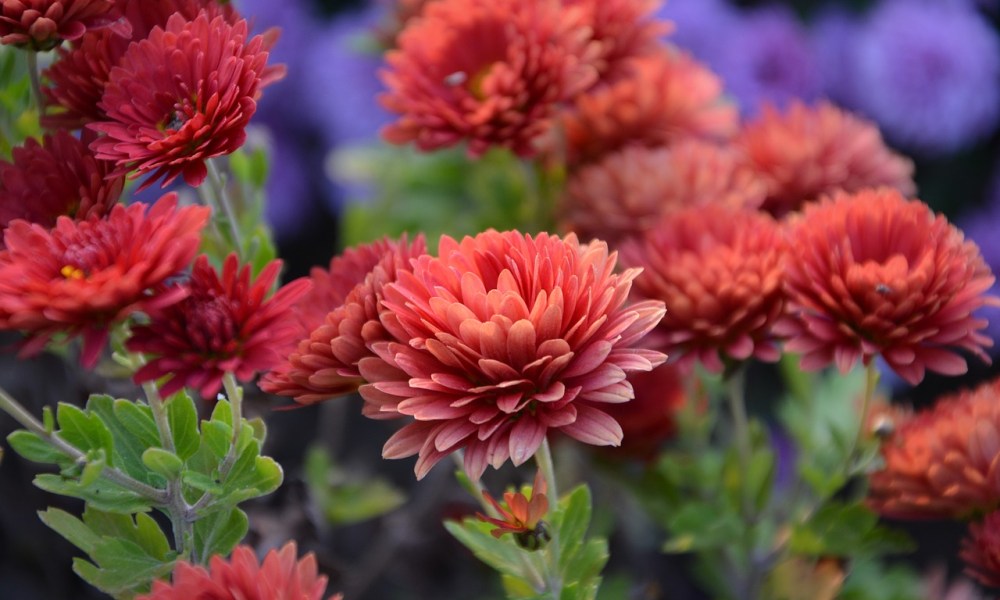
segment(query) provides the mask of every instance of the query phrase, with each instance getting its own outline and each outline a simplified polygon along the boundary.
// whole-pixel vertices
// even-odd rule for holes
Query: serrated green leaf
[[[118,514],[97,510],[88,506],[83,513],[83,521],[94,533],[105,538],[113,538],[127,540],[136,544],[150,557],[163,561],[172,560],[173,556],[168,539],[154,519],[147,514],[141,513],[134,515]]]
[[[194,401],[184,390],[173,395],[166,407],[170,426],[177,455],[182,460],[188,460],[198,449],[200,442],[197,424],[198,424],[197,408]]]
[[[161,475],[169,480],[177,477],[183,469],[184,465],[183,461],[175,454],[167,450],[160,448],[152,447],[146,449],[142,456],[143,464],[152,471]]]
[[[141,454],[148,447],[159,444],[158,434],[149,408],[124,399],[115,400],[108,396],[94,394],[88,401],[88,410],[100,417],[111,433],[114,445],[113,464],[134,478],[147,484],[154,485],[154,481],[142,463]]]
[[[57,508],[50,508],[38,513],[41,521],[81,550],[89,554],[100,541],[100,536],[94,532],[81,520],[67,512]]]
[[[245,513],[236,507],[228,511],[220,511],[200,519],[194,523],[195,554],[205,559],[213,555],[219,555],[228,556],[236,545],[245,537],[248,530],[248,520]]]
[[[31,461],[44,464],[56,464],[65,465],[71,463],[71,459],[35,433],[24,430],[17,430],[8,435],[7,440],[14,451],[24,458]]]
[[[109,457],[113,452],[113,443],[111,433],[98,415],[88,413],[73,405],[65,403],[59,403],[57,410],[57,421],[60,428],[59,433],[60,437],[73,446],[85,452],[89,450],[104,449]]]
[[[99,479],[91,485],[83,486],[77,481],[65,478],[59,475],[46,473],[37,475],[34,480],[34,484],[41,489],[56,494],[79,498],[85,501],[90,505],[100,510],[128,514],[149,511],[152,507],[150,502],[137,494],[110,483],[103,479]]]
[[[147,555],[139,545],[129,540],[106,538],[89,554],[97,567],[84,567],[82,571],[78,568],[78,559],[74,560],[74,569],[80,576],[99,589],[113,595],[117,595],[135,590],[148,588],[152,581],[169,573],[173,568],[173,562],[164,562]]]
[[[103,448],[98,450],[89,452],[87,457],[87,461],[82,470],[79,481],[81,486],[86,487],[92,486],[97,481],[107,465],[106,458]]]
[[[466,519],[460,523],[456,521],[445,521],[444,526],[456,539],[470,550],[481,560],[499,572],[518,578],[527,579],[524,569],[521,555],[524,551],[516,546],[509,536],[505,539],[495,539],[488,531],[492,528],[489,524],[470,519]]]

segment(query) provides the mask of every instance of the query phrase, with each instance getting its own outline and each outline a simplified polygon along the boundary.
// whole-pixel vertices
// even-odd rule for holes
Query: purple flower
[[[996,234],[1000,227],[1000,175],[993,183],[988,204],[982,208],[957,221],[966,237],[977,244],[984,259],[994,273],[1000,273],[1000,235]],[[976,312],[977,317],[987,319],[989,324],[983,332],[996,343],[990,350],[993,355],[1000,354],[1000,333],[1000,307],[986,306]],[[993,287],[986,293],[1000,297],[1000,283],[994,283]]]
[[[823,93],[830,99],[844,107],[853,109],[856,105],[854,88],[856,80],[853,73],[853,63],[851,53],[860,24],[857,16],[838,7],[823,11],[813,22],[810,29],[811,42],[821,76]]]
[[[693,56],[714,67],[719,58],[724,45],[724,40],[729,40],[729,33],[739,22],[739,16],[736,10],[724,0],[669,0],[663,4],[655,14],[656,18],[669,20],[675,25],[668,41],[691,52]]]

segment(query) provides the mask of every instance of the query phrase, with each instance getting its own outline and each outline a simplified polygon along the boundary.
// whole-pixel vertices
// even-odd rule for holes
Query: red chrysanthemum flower
[[[564,5],[583,13],[583,23],[591,30],[591,39],[598,45],[593,62],[602,82],[614,81],[618,77],[623,66],[629,59],[654,54],[663,50],[660,38],[673,30],[672,23],[654,18],[654,14],[661,4],[662,0],[562,0]]]
[[[962,540],[960,557],[966,565],[965,573],[985,586],[992,588],[1000,588],[1000,511],[995,511],[986,516],[981,523],[970,523],[968,536]],[[1000,454],[1000,447],[995,450]]]
[[[565,136],[563,140],[550,140],[550,147],[564,144],[568,165],[578,165],[594,161],[627,145],[663,146],[689,136],[722,141],[733,136],[738,129],[738,112],[735,105],[723,98],[721,79],[682,50],[670,49],[649,57],[631,60],[623,67],[625,74],[615,82],[578,96],[572,108],[562,113],[561,128],[556,134]]]
[[[389,90],[380,100],[387,109],[400,115],[400,119],[383,130],[383,137],[393,143],[415,142],[421,150],[433,150],[467,141],[469,155],[478,156],[494,145],[505,147],[524,157],[535,153],[537,139],[549,129],[556,106],[592,85],[597,74],[586,61],[587,29],[561,7],[559,0],[442,0],[427,5],[420,17],[413,19],[397,39],[398,49],[390,51],[385,58],[390,68],[380,73]]]
[[[664,214],[670,210],[711,203],[717,203],[737,207],[755,208],[763,201],[766,190],[765,184],[737,150],[694,139],[686,139],[666,147],[630,146],[574,171],[568,180],[558,213],[563,229],[576,232],[582,239],[602,239],[614,246],[623,238],[639,235],[656,225]]]
[[[497,539],[508,533],[513,534],[521,546],[533,550],[537,549],[550,539],[544,525],[540,526],[549,509],[549,502],[547,496],[547,485],[540,469],[536,474],[530,490],[504,492],[504,508],[487,490],[482,492],[484,499],[492,506],[500,518],[494,518],[477,512],[477,518],[496,527],[489,532]]]
[[[753,166],[768,182],[769,192],[762,208],[778,217],[800,208],[805,203],[839,191],[853,193],[863,189],[884,186],[896,188],[904,195],[911,196],[916,192],[913,176],[913,162],[887,148],[875,125],[825,102],[810,107],[796,101],[783,113],[767,105],[755,120],[745,125],[736,140]]]
[[[990,359],[983,349],[993,342],[981,333],[987,322],[972,316],[980,306],[1000,304],[998,299],[984,295],[995,280],[974,242],[965,241],[961,232],[919,200],[908,201],[896,190],[886,188],[836,196],[808,204],[792,222],[789,242],[794,249],[785,276],[792,318],[783,324],[781,333],[791,338],[786,349],[803,353],[802,368],[813,371],[835,362],[844,373],[860,359],[867,365],[878,353],[904,379],[914,385],[922,380],[926,369],[949,375],[960,375],[968,370],[965,359],[952,350],[961,347],[989,363]]]
[[[634,390],[635,398],[627,403],[607,406],[606,412],[622,426],[623,434],[621,446],[611,452],[647,460],[652,460],[663,443],[673,437],[676,432],[676,416],[687,400],[683,373],[673,364],[663,364],[648,372],[633,373],[629,378]]]
[[[314,283],[313,291],[297,303],[296,308],[302,328],[298,346],[287,353],[287,358],[263,378],[260,388],[270,393],[291,397],[301,404],[310,404],[356,391],[363,382],[358,367],[359,360],[367,356],[373,356],[367,345],[388,338],[378,318],[379,306],[384,285],[396,280],[399,269],[410,270],[412,259],[427,252],[423,235],[418,235],[411,244],[406,236],[397,241],[386,239],[347,250],[343,255],[332,260],[328,271],[316,268],[310,276]]]
[[[771,217],[763,213],[716,204],[709,204],[670,212],[640,240],[628,241],[622,248],[623,263],[644,269],[635,284],[638,295],[664,301],[668,312],[656,330],[657,345],[687,369],[698,360],[710,371],[722,371],[725,361],[742,361],[752,357],[771,362],[779,357],[772,329],[783,313],[786,299],[782,288],[783,266],[787,251],[780,228]]]
[[[135,311],[154,312],[183,298],[183,290],[152,294],[152,289],[184,270],[192,262],[200,243],[200,233],[209,218],[209,209],[195,206],[176,209],[176,194],[167,194],[148,209],[140,203],[129,206],[116,205],[107,217],[75,221],[67,217],[59,217],[53,230],[21,220],[13,221],[5,233],[6,250],[0,251],[0,329],[22,330],[30,335],[22,353],[30,354],[39,351],[56,334],[83,337],[82,364],[93,366],[106,341],[109,328]]]
[[[189,185],[198,187],[207,175],[206,159],[232,153],[244,143],[246,126],[256,109],[256,99],[268,76],[266,65],[270,40],[260,35],[248,39],[248,26],[244,19],[230,25],[223,16],[212,17],[205,10],[189,22],[181,15],[172,15],[164,29],[154,28],[147,39],[132,44],[110,73],[99,108],[105,112],[108,120],[89,124],[90,128],[106,134],[92,144],[98,157],[116,162],[121,172],[136,170],[138,175],[152,174],[142,185],[146,187],[162,177],[165,186],[181,174]]]
[[[437,259],[427,255],[417,258],[412,272],[400,271],[396,282],[384,286],[381,321],[394,340],[370,345],[377,357],[363,358],[358,367],[367,384],[359,390],[368,404],[366,414],[415,419],[388,440],[382,454],[388,459],[420,454],[415,469],[418,479],[447,454],[464,447],[465,468],[471,477],[479,478],[489,463],[498,469],[508,458],[518,466],[533,455],[551,428],[591,445],[618,445],[622,435],[621,427],[601,408],[607,404],[629,401],[633,393],[625,372],[649,370],[664,360],[663,354],[634,347],[663,316],[663,304],[654,300],[628,305],[627,298],[636,270],[615,274],[615,256],[599,241],[582,247],[573,234],[564,239],[544,233],[533,237],[516,232],[490,231],[458,241],[442,236]]]
[[[1,0],[0,5],[0,43],[14,45],[34,51],[43,51],[52,49],[64,40],[74,40],[79,38],[89,29],[111,27],[118,35],[129,35],[129,29],[118,10],[116,0]]]
[[[160,388],[165,396],[186,387],[197,389],[205,399],[215,398],[226,372],[233,373],[240,381],[250,381],[256,373],[268,370],[281,360],[280,351],[294,340],[299,331],[297,322],[289,313],[291,305],[307,291],[311,284],[305,277],[286,284],[272,296],[268,297],[281,269],[281,260],[272,261],[252,280],[250,264],[240,267],[236,254],[230,254],[224,262],[221,275],[210,265],[207,256],[201,254],[195,262],[189,280],[184,286],[188,293],[185,299],[161,312],[147,325],[135,327],[126,345],[129,350],[153,355],[153,359],[135,373],[134,380],[139,383],[171,376]]]
[[[21,219],[51,228],[61,214],[78,220],[106,215],[119,200],[124,186],[124,177],[110,176],[114,164],[95,159],[87,144],[90,137],[85,135],[82,141],[65,131],[60,130],[53,134],[44,136],[41,145],[34,139],[28,139],[23,146],[13,149],[12,162],[0,160],[0,249],[4,248],[3,232],[12,220]]]
[[[158,580],[154,581],[151,593],[138,596],[136,600],[322,600],[326,592],[327,578],[318,572],[315,556],[310,553],[299,561],[295,542],[289,542],[279,550],[271,550],[265,556],[263,562],[259,562],[253,550],[245,545],[235,548],[229,561],[218,555],[212,557],[208,569],[181,561],[176,564],[171,583]],[[343,597],[338,594],[328,600],[339,600]]]
[[[896,424],[893,432],[884,440],[881,449],[885,467],[870,475],[868,503],[874,510],[887,517],[909,519],[963,518],[1000,508],[1000,380],[981,385],[972,391],[962,391],[940,398],[933,408],[918,412]]]

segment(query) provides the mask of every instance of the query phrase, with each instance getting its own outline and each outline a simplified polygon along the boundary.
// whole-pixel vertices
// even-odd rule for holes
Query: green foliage
[[[324,449],[320,447],[313,447],[308,451],[305,461],[305,479],[314,502],[329,523],[335,525],[343,525],[355,523],[376,517],[396,509],[406,501],[406,495],[384,479],[367,477],[363,479],[351,476],[346,470],[338,468]]]
[[[876,555],[909,551],[914,548],[908,537],[901,533],[879,525],[877,516],[863,504],[832,501],[822,506],[806,520],[795,524],[790,541],[790,549],[795,553],[811,556],[867,557]]]
[[[7,45],[0,45],[0,158],[9,159],[13,148],[21,144],[29,137],[40,137],[41,131],[38,121],[38,114],[31,97],[31,87],[25,60],[25,53]]]

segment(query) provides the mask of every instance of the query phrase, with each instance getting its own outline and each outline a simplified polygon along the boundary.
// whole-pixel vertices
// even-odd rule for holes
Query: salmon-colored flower
[[[297,323],[290,313],[290,307],[311,285],[307,279],[299,279],[285,285],[274,294],[269,295],[281,269],[281,261],[272,261],[253,279],[250,265],[240,266],[236,254],[229,254],[219,274],[210,264],[206,255],[201,255],[195,262],[189,279],[183,286],[188,293],[184,300],[165,309],[147,324],[135,327],[126,345],[130,351],[151,354],[151,360],[134,374],[137,384],[169,376],[160,391],[166,396],[186,387],[198,390],[205,399],[215,398],[226,372],[233,373],[240,381],[250,381],[256,373],[269,370],[281,359],[280,350],[293,342],[299,330]]]
[[[409,270],[412,259],[427,252],[424,237],[420,234],[411,242],[405,235],[398,240],[385,239],[349,249],[331,261],[329,269],[314,269],[310,276],[314,288],[293,307],[301,326],[298,344],[284,353],[287,358],[262,379],[261,386],[266,392],[295,398],[298,403],[309,404],[354,392],[363,381],[358,370],[358,363],[362,358],[373,355],[368,349],[368,344],[388,338],[378,318],[378,308],[384,285],[396,280],[398,269]]]
[[[623,66],[629,59],[654,54],[664,49],[659,39],[673,29],[671,23],[655,18],[655,13],[661,4],[662,0],[562,0],[565,6],[582,12],[584,25],[590,29],[592,41],[597,43],[596,55],[592,61],[602,82],[613,81],[618,77]]]
[[[628,242],[622,248],[623,263],[644,269],[635,283],[639,296],[664,301],[668,312],[656,330],[656,345],[687,369],[699,360],[709,371],[722,371],[725,361],[741,361],[753,357],[767,361],[776,360],[779,355],[772,329],[783,313],[786,298],[782,289],[783,265],[788,251],[777,223],[765,213],[713,204],[670,212],[641,239]]]
[[[755,208],[763,201],[766,191],[765,182],[746,162],[741,153],[731,148],[693,139],[686,139],[666,147],[630,146],[606,156],[596,163],[582,167],[571,174],[558,213],[563,229],[576,232],[582,239],[603,239],[613,247],[624,238],[639,235],[656,225],[667,211],[710,203],[717,203],[737,207]]]
[[[992,588],[1000,588],[1000,511],[994,511],[988,515],[980,522],[973,522],[969,524],[969,532],[966,538],[962,541],[960,557],[966,565],[965,573],[985,586]]]
[[[370,345],[376,355],[359,362],[361,374],[368,383],[359,389],[367,404],[366,414],[413,418],[384,445],[383,457],[398,458],[419,454],[415,470],[419,479],[446,455],[463,447],[466,472],[478,480],[488,464],[498,468],[509,459],[518,466],[533,456],[551,428],[583,442],[598,445],[618,445],[622,429],[602,408],[609,403],[627,402],[633,395],[625,373],[648,370],[665,360],[661,353],[635,347],[663,316],[663,304],[656,301],[627,304],[628,293],[637,270],[614,273],[615,258],[600,241],[582,247],[572,233],[564,239],[544,233],[534,237],[516,232],[489,231],[458,242],[444,235],[439,244],[439,257],[419,256],[411,272],[399,272],[399,279],[383,288],[381,321],[393,340]]]
[[[45,135],[41,144],[31,137],[23,145],[13,150],[11,163],[0,159],[0,250],[3,246],[3,232],[13,219],[22,219],[51,228],[61,214],[78,220],[106,215],[119,200],[124,186],[124,177],[112,176],[113,164],[95,159],[86,142],[93,137],[85,135],[82,141],[65,131],[60,130],[53,134]]]
[[[53,230],[21,220],[12,221],[5,234],[6,249],[0,252],[0,329],[22,330],[30,336],[22,352],[29,354],[39,351],[57,334],[83,337],[82,363],[86,366],[94,365],[107,339],[109,328],[136,311],[154,312],[181,300],[186,292],[176,289],[163,293],[153,293],[154,288],[184,270],[192,262],[200,243],[200,233],[209,218],[209,209],[202,207],[176,208],[176,194],[167,194],[148,209],[143,204],[116,205],[107,217],[74,221],[67,217],[59,217]]]
[[[497,539],[508,533],[513,534],[520,545],[528,550],[536,550],[549,541],[549,535],[542,519],[548,514],[549,504],[547,496],[547,486],[541,470],[538,470],[530,490],[518,491],[508,491],[504,493],[504,506],[497,502],[489,492],[483,490],[483,496],[495,510],[499,518],[490,517],[481,513],[477,513],[477,518],[496,527],[490,534]]]
[[[919,200],[907,200],[897,190],[885,188],[839,195],[806,205],[802,213],[791,221],[790,244],[796,251],[790,254],[785,278],[792,318],[782,324],[781,333],[791,338],[786,345],[787,350],[803,353],[801,367],[811,371],[835,363],[844,373],[859,360],[867,364],[880,353],[892,369],[912,385],[921,382],[926,369],[949,375],[966,373],[966,360],[952,349],[962,348],[989,363],[985,349],[993,343],[980,332],[987,323],[972,316],[980,306],[1000,304],[998,299],[984,295],[995,280],[974,242],[965,241],[961,232]]]
[[[621,425],[623,432],[622,445],[612,453],[649,460],[654,458],[662,444],[674,436],[677,424],[676,416],[687,400],[684,375],[676,365],[663,364],[650,371],[631,374],[629,380],[633,387],[635,398],[627,403],[607,406],[606,412]]]
[[[111,27],[118,35],[129,35],[129,28],[119,13],[116,0],[1,0],[0,5],[0,43],[23,47],[33,51],[43,51],[52,49],[64,40],[74,40],[79,38],[89,29]]]
[[[442,0],[426,5],[420,17],[412,20],[397,39],[398,48],[387,53],[388,68],[381,75],[389,90],[380,99],[385,108],[400,115],[398,120],[383,130],[383,137],[393,143],[414,142],[421,150],[433,150],[467,141],[469,155],[478,156],[492,146],[503,146],[525,157],[536,152],[536,140],[549,129],[556,106],[592,85],[597,73],[586,61],[587,31],[557,0]]]
[[[231,24],[222,16],[212,17],[205,10],[190,22],[179,14],[171,16],[165,28],[154,28],[148,38],[131,45],[110,73],[99,107],[108,119],[87,126],[105,135],[91,144],[99,158],[116,162],[120,172],[137,171],[137,175],[151,175],[142,185],[147,186],[162,178],[165,186],[181,174],[189,185],[199,186],[207,174],[206,159],[232,153],[244,143],[246,126],[256,109],[256,100],[262,87],[268,80],[266,65],[269,44],[274,40],[259,35],[249,38],[246,20]]]
[[[870,475],[868,504],[884,516],[903,519],[964,518],[1000,508],[1000,409],[1000,379],[981,385],[973,390],[954,393],[940,398],[932,408],[918,412],[896,424],[895,430],[883,441],[881,449],[885,467]]]
[[[151,593],[138,596],[136,600],[322,600],[326,592],[327,578],[319,574],[315,557],[312,553],[298,560],[295,542],[289,542],[279,550],[271,550],[265,556],[263,561],[259,562],[252,548],[242,545],[235,548],[229,561],[218,555],[211,557],[208,569],[182,561],[178,562],[173,573],[172,582],[154,581]],[[341,600],[339,593],[327,600]]]
[[[708,69],[682,50],[670,49],[651,56],[630,60],[623,68],[623,76],[614,82],[578,96],[572,107],[564,112],[555,134],[565,138],[549,140],[550,149],[556,153],[563,144],[569,165],[578,165],[596,160],[627,145],[663,146],[689,136],[722,141],[733,136],[738,129],[738,112],[735,105],[723,98],[721,80]]]
[[[866,188],[885,186],[895,188],[908,197],[917,192],[913,179],[914,164],[910,160],[894,152],[887,147],[875,125],[823,101],[811,107],[796,100],[783,112],[767,105],[758,117],[744,126],[736,140],[753,166],[768,182],[768,195],[762,208],[778,217],[799,209],[805,203],[836,192],[856,192]]]

